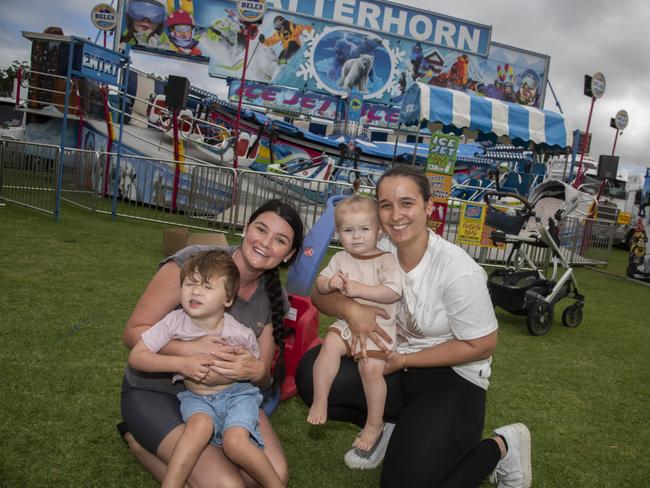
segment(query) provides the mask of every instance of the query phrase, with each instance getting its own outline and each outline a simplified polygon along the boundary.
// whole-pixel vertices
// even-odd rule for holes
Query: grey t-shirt
[[[272,319],[271,304],[265,288],[266,278],[263,274],[258,287],[249,300],[245,300],[238,296],[228,311],[237,321],[252,329],[258,338],[265,325],[271,323]],[[151,373],[141,372],[132,368],[127,364],[125,372],[126,379],[131,386],[144,389],[163,392],[176,393],[184,389],[182,382],[172,383],[172,373]],[[160,262],[159,268],[171,261],[175,262],[179,267],[183,266],[184,262],[192,256],[203,251],[220,248],[217,246],[195,245],[189,246],[166,258]],[[289,308],[288,299],[283,288],[283,297],[285,313]],[[236,246],[221,247],[231,255],[236,251]]]

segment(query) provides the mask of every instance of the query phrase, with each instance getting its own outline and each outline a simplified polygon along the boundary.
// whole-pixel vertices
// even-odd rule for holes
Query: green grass
[[[114,428],[119,418],[119,389],[127,352],[121,342],[122,328],[161,257],[162,226],[145,222],[112,219],[64,205],[61,223],[55,224],[49,216],[13,205],[0,208],[0,357],[4,386],[0,400],[0,484],[4,486],[158,486],[131,456]],[[533,475],[535,487],[645,487],[650,471],[647,453],[650,437],[646,419],[650,397],[649,312],[650,287],[588,269],[578,269],[577,276],[586,300],[584,322],[574,330],[563,327],[559,318],[567,300],[557,305],[555,325],[545,337],[531,337],[526,330],[524,318],[497,311],[500,324],[499,346],[494,356],[492,381],[488,396],[486,435],[493,427],[520,420],[530,427],[533,437]],[[346,469],[341,459],[358,429],[350,424],[331,422],[321,428],[310,427],[305,421],[307,410],[297,398],[283,403],[271,419],[286,449],[293,487],[377,486],[380,471],[356,472]],[[625,251],[614,249],[608,270],[622,274],[626,263]]]

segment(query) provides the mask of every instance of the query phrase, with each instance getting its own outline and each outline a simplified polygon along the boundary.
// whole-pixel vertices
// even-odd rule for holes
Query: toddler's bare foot
[[[383,424],[373,425],[366,423],[362,432],[358,435],[353,444],[353,446],[362,451],[366,451],[370,450],[374,446],[377,441],[383,430]]]
[[[314,402],[310,408],[307,420],[310,424],[315,425],[319,425],[325,423],[327,419],[327,403],[322,403],[324,404]]]

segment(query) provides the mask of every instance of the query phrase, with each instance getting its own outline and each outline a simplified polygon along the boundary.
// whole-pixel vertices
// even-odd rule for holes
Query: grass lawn
[[[116,220],[64,205],[60,224],[43,214],[14,205],[0,206],[0,361],[4,376],[0,407],[0,485],[21,487],[44,486],[158,486],[130,455],[114,427],[119,418],[119,390],[127,352],[121,342],[122,329],[129,314],[161,258],[162,226],[142,221]],[[567,300],[556,306],[554,326],[546,336],[534,337],[527,334],[524,318],[498,310],[500,333],[488,398],[486,433],[499,425],[523,420],[533,435],[533,478],[535,487],[645,487],[650,475],[647,447],[650,443],[647,415],[650,396],[650,327],[650,287],[589,269],[578,269],[577,276],[586,301],[583,324],[573,330],[561,326],[560,316]],[[334,421],[319,429],[306,424],[307,408],[296,398],[283,403],[271,419],[285,447],[291,471],[291,487],[365,487],[378,485],[379,471],[355,472],[347,469],[341,460],[358,428]],[[626,253],[615,248],[608,271],[624,273]]]

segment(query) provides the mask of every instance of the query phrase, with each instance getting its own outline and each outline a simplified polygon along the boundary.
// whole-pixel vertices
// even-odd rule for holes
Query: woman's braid
[[[274,341],[278,348],[279,353],[275,364],[273,376],[274,382],[277,386],[281,385],[285,378],[284,341],[286,334],[283,322],[285,313],[281,283],[279,277],[279,270],[276,268],[265,272],[265,285],[267,293],[271,306],[273,333]]]

